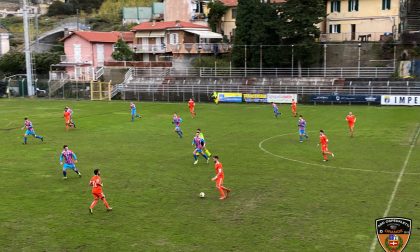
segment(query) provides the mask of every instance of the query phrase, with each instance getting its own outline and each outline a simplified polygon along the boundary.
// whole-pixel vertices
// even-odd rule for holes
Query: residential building
[[[0,57],[5,54],[9,52],[10,48],[9,36],[9,32],[5,29],[0,27]]]
[[[152,7],[127,7],[123,8],[123,24],[129,24],[133,23],[138,24],[144,22],[149,22],[153,20],[159,21],[163,20],[164,16],[164,4],[159,2],[154,2],[156,3],[153,3]]]
[[[207,21],[207,17],[208,11],[207,4],[208,0],[164,0],[164,21],[173,21],[177,20],[185,22],[191,22],[199,24],[204,26],[208,26]]]
[[[103,67],[106,61],[112,61],[112,54],[114,50],[114,45],[120,37],[129,44],[132,44],[135,35],[131,32],[105,32],[83,31],[73,31],[67,36],[63,38],[65,55],[61,56],[61,63],[51,66],[55,69],[50,72],[50,80],[65,79],[83,81],[97,80],[96,73],[97,69]]]
[[[225,52],[229,49],[226,44],[218,43],[210,43],[210,39],[222,40],[222,35],[217,33],[211,32],[208,27],[189,22],[177,21],[173,21],[171,22],[152,22],[142,23],[132,28],[132,31],[135,32],[135,37],[133,46],[133,50],[138,54],[138,58],[142,61],[162,61],[162,58],[174,57],[179,58],[193,56],[197,56],[198,54],[221,53]]]
[[[123,8],[123,25],[135,23],[138,24],[144,22],[150,22],[152,18],[152,8],[150,7],[127,7]]]
[[[326,3],[327,16],[322,27],[324,33],[321,37],[321,41],[378,41],[388,36],[392,36],[397,39],[400,22],[400,0],[327,0]]]

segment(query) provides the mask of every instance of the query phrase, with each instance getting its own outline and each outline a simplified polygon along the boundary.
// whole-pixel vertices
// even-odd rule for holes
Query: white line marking
[[[398,188],[403,176],[412,152],[416,144],[420,131],[420,126],[417,126],[417,131],[410,145],[410,148],[405,160],[402,168],[400,172],[397,180],[390,198],[385,211],[382,217],[386,217],[389,213],[390,210]],[[370,252],[373,252],[375,249],[377,241],[377,237],[375,236],[370,247]]]
[[[270,155],[286,160],[303,164],[307,165],[314,166],[331,169],[336,169],[352,171],[365,172],[377,173],[394,174],[398,174],[398,172],[380,171],[375,170],[361,169],[346,167],[341,167],[325,165],[307,162],[290,158],[283,156],[275,154],[267,150],[262,146],[264,142],[268,141],[275,138],[284,136],[288,135],[297,134],[295,133],[288,133],[284,134],[278,135],[262,140],[259,144],[259,148],[264,152]],[[416,175],[420,175],[420,173],[407,173],[405,174]]]

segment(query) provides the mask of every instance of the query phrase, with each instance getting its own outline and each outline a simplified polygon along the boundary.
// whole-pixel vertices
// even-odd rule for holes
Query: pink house
[[[97,80],[98,76],[97,71],[103,67],[105,61],[111,61],[115,43],[121,38],[129,44],[132,44],[134,39],[134,34],[131,32],[106,32],[84,31],[75,31],[63,38],[65,55],[61,56],[61,63],[51,66],[55,68],[64,68],[65,71],[50,71],[50,80],[60,80],[65,79],[83,81]]]

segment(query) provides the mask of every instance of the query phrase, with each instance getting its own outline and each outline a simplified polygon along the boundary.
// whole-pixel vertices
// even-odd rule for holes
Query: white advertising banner
[[[279,103],[292,103],[292,99],[294,99],[297,103],[297,94],[267,94],[267,102],[272,103],[270,102]]]
[[[391,105],[410,106],[420,106],[420,96],[410,96],[400,95],[402,96],[396,95],[382,95],[381,98],[381,105]]]

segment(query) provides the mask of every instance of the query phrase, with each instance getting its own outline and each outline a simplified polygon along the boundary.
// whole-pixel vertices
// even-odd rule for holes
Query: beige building
[[[221,27],[221,31],[220,31],[223,35],[227,37],[228,40],[232,42],[235,34],[236,24],[236,18],[238,1],[236,0],[220,0],[228,9],[224,16],[222,18]]]
[[[208,26],[207,21],[207,16],[208,12],[207,7],[207,2],[209,1],[203,0],[164,0],[164,21],[177,21],[190,22],[201,25]]]
[[[10,50],[9,33],[7,30],[0,27],[0,56],[1,56],[9,52]]]
[[[400,24],[400,0],[327,0],[327,16],[324,24],[320,26],[324,34],[321,37],[321,41],[378,41],[388,36],[393,36],[396,40],[398,32],[398,28]]]

